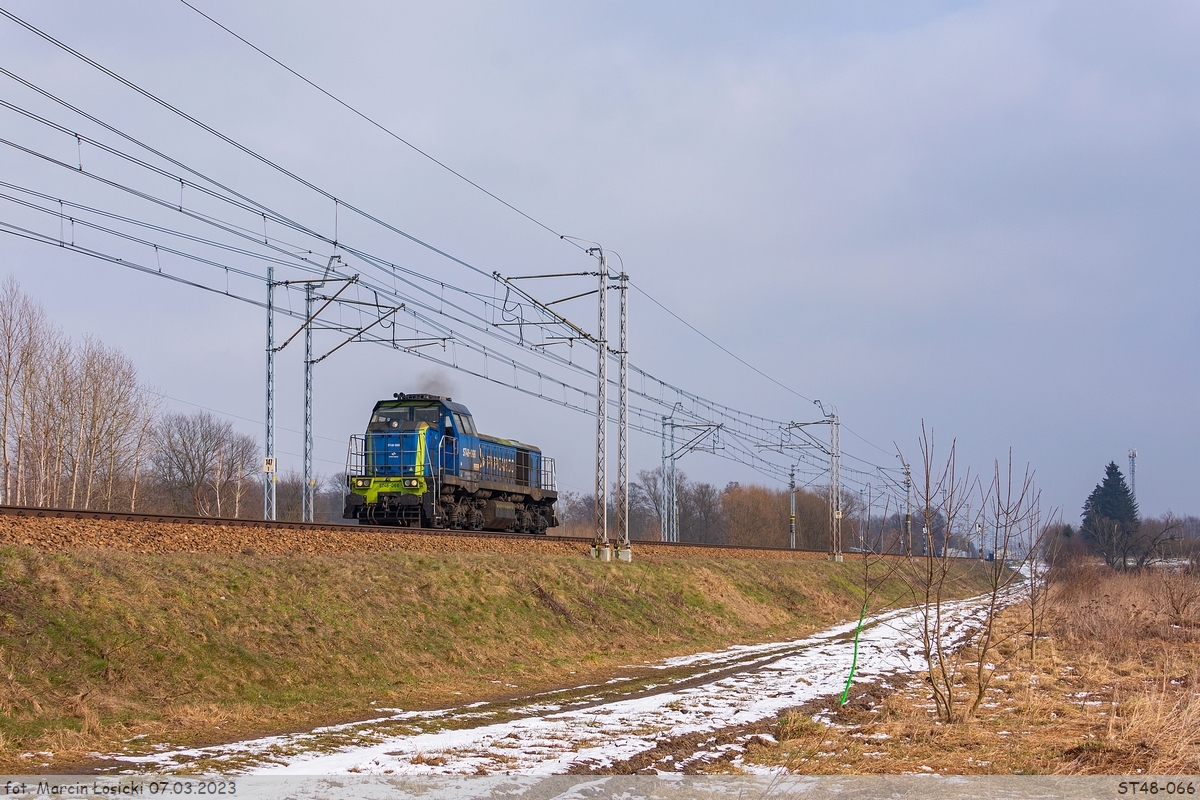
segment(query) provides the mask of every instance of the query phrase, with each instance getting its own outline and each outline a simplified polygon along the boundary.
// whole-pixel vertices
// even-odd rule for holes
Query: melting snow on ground
[[[428,712],[394,710],[391,717],[208,748],[166,750],[143,756],[113,756],[137,771],[169,772],[181,769],[260,774],[321,774],[358,773],[399,775],[562,774],[574,768],[603,767],[636,756],[683,735],[707,733],[763,720],[812,699],[841,693],[851,667],[855,622],[799,640],[744,646],[668,660],[650,666],[652,677],[535,695],[523,701],[465,706]],[[920,610],[904,609],[867,618],[860,637],[856,682],[923,670],[921,651],[922,616]],[[983,611],[978,599],[943,605],[943,619],[951,619],[947,640],[950,644],[978,626]],[[699,754],[667,762],[679,769]],[[707,755],[714,756],[729,745],[713,746]],[[662,680],[656,680],[652,670],[662,670]]]

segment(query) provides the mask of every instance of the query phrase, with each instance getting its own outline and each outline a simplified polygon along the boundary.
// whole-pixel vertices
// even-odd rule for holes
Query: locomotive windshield
[[[408,409],[401,409],[388,412],[381,412],[372,417],[371,422],[367,429],[371,431],[380,431],[387,430],[391,428],[399,428],[401,422],[408,420]]]
[[[368,432],[381,432],[404,427],[404,423],[410,421],[425,422],[435,426],[439,421],[439,409],[437,405],[418,406],[404,406],[378,409],[372,417],[368,427]]]
[[[439,408],[435,406],[427,407],[415,407],[412,409],[413,415],[413,420],[417,422],[426,422],[432,425],[436,425],[439,420]]]

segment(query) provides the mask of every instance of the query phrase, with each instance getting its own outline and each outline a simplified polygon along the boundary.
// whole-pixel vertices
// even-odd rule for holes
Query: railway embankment
[[[100,549],[144,553],[202,553],[236,555],[312,555],[401,551],[406,552],[445,553],[458,552],[572,556],[588,554],[591,539],[556,536],[538,536],[456,531],[429,531],[341,524],[319,525],[292,523],[256,524],[251,521],[47,510],[0,507],[0,545],[25,546],[48,552],[81,549]],[[665,558],[720,557],[767,560],[801,560],[824,559],[825,553],[737,547],[708,548],[655,542],[638,544],[639,557]]]
[[[546,541],[542,552],[531,552],[524,542],[409,535],[89,520],[0,518],[0,767],[10,772],[61,771],[85,764],[89,752],[164,742],[211,743],[371,716],[382,707],[424,708],[520,694],[634,673],[644,661],[737,643],[796,637],[857,614],[861,599],[860,563],[724,552],[721,559],[647,548],[631,564],[597,562],[584,556],[585,543]],[[903,582],[886,580],[877,587],[880,601],[905,602]],[[955,584],[962,595],[976,589],[969,562]]]

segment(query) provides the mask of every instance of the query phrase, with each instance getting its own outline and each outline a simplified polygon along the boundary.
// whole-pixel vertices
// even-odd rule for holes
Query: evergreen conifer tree
[[[1109,463],[1103,480],[1088,497],[1083,508],[1081,531],[1085,542],[1096,552],[1104,556],[1110,566],[1122,568],[1131,542],[1137,535],[1139,524],[1137,505],[1121,472],[1114,461]]]

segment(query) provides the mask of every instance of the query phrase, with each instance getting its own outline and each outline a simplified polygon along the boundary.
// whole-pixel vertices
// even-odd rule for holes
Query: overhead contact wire
[[[308,78],[251,42],[242,36],[185,0],[180,0],[183,4],[278,66],[384,133],[508,208],[553,235],[581,249],[585,248],[524,211],[518,208],[393,131]]]
[[[276,170],[307,188],[328,199],[399,235],[447,259],[481,275],[487,275],[483,270],[417,237],[412,235],[353,205],[346,203],[331,193],[314,184],[270,159],[256,152],[194,117],[154,94],[144,89],[78,51],[21,19],[7,10],[0,8],[0,14],[6,17],[71,55],[81,60],[125,86],[220,139],[241,152]],[[636,284],[630,284],[645,297],[714,346],[765,379],[802,399],[809,400],[806,396],[787,386],[726,348],[685,320]],[[344,105],[352,111],[378,127],[382,128],[389,134],[436,162],[437,160],[420,150],[360,112],[339,100],[331,94],[255,47],[262,54],[336,101]],[[547,226],[504,201],[487,190],[441,163],[437,162],[456,175],[523,216],[534,222],[564,240],[568,239]],[[696,400],[700,400],[711,410],[715,410],[714,406],[720,405],[699,398],[694,396]],[[741,415],[745,412],[738,412],[726,406],[722,406],[725,411]],[[193,6],[184,2],[191,8],[217,24],[215,20],[208,17]],[[665,402],[649,396],[643,396],[646,400],[659,403]],[[241,197],[259,208],[265,208],[249,198]],[[322,239],[326,238],[305,229],[304,232]],[[222,186],[222,189],[236,195],[232,190]],[[658,380],[643,372],[644,377],[650,377],[654,380]],[[164,155],[153,152],[164,158],[173,161]],[[5,70],[9,76],[21,80]],[[182,167],[196,174],[184,165],[178,164]],[[545,355],[544,347],[538,355]],[[337,242],[332,242],[336,247],[341,245]],[[661,385],[666,386],[665,382],[659,381]],[[383,262],[394,268],[389,262]],[[254,47],[248,42],[244,42],[249,46]],[[465,309],[458,309],[468,314]],[[28,82],[22,81],[24,83],[32,87]],[[237,35],[226,29],[232,35]]]

